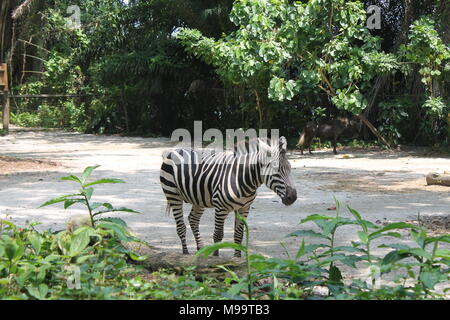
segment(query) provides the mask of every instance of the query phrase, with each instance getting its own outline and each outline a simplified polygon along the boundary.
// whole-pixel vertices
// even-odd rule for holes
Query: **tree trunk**
[[[12,26],[11,11],[15,1],[11,0],[2,0],[0,7],[0,63],[5,61],[10,47],[11,41],[11,24]]]
[[[391,149],[391,146],[386,140],[379,132],[370,122],[364,115],[365,114],[362,114],[358,115],[359,119],[365,124],[376,137],[381,141],[390,149]]]

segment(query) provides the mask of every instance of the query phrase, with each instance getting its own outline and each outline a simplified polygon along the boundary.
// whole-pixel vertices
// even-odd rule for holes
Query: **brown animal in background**
[[[309,149],[309,153],[312,154],[311,148],[312,142],[317,133],[317,130],[318,126],[316,122],[312,121],[309,122],[308,121],[300,136],[299,141],[296,146],[300,146],[301,152],[302,156],[303,155],[304,147],[306,147]]]
[[[336,148],[338,139],[344,131],[357,128],[358,124],[357,122],[348,118],[340,117],[341,118],[332,119],[322,123],[318,124],[313,121],[308,122],[302,132],[299,139],[297,146],[300,146],[302,156],[304,154],[303,151],[306,146],[312,155],[311,146],[314,138],[317,137],[324,139],[331,139],[333,144],[333,150],[334,154],[337,154]]]

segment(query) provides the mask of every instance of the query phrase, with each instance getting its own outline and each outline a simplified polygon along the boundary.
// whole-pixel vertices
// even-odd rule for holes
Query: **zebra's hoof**
[[[217,249],[213,254],[213,256],[217,256],[215,257],[219,256],[219,252]]]
[[[187,250],[183,250],[183,254],[185,255],[189,255],[189,251]]]

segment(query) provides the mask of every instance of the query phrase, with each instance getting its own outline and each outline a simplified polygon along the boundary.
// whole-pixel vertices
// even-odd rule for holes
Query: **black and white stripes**
[[[183,202],[193,204],[188,220],[194,235],[198,250],[204,245],[199,232],[199,223],[205,208],[215,208],[215,217],[214,242],[222,242],[224,222],[228,214],[232,211],[239,212],[243,217],[247,217],[250,207],[256,196],[256,191],[263,183],[279,195],[285,205],[293,204],[297,197],[295,188],[290,177],[290,165],[286,156],[286,139],[281,137],[279,143],[272,146],[265,141],[258,139],[239,145],[234,152],[228,152],[208,153],[203,151],[187,149],[179,149],[164,153],[161,169],[160,181],[168,203],[168,209],[173,211],[178,233],[182,244],[183,253],[188,254],[186,242],[186,227],[183,216]],[[236,218],[234,242],[242,243],[243,231],[243,222]],[[234,256],[240,256],[240,251],[236,251]]]

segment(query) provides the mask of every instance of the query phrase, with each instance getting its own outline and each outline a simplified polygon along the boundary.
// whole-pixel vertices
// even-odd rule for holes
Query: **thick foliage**
[[[445,120],[450,96],[448,62],[449,47],[448,24],[450,12],[448,1],[356,1],[328,0],[292,1],[243,0],[199,1],[133,1],[127,4],[119,0],[86,1],[68,0],[47,2],[35,0],[17,16],[13,33],[11,20],[1,24],[7,35],[16,35],[14,46],[5,51],[10,58],[14,93],[89,94],[79,98],[42,100],[36,99],[14,99],[12,105],[15,123],[34,125],[72,128],[88,132],[124,132],[140,134],[169,134],[177,127],[191,128],[194,120],[202,119],[205,127],[230,128],[256,126],[281,129],[286,136],[295,137],[307,121],[333,116],[363,113],[393,142],[431,144],[445,142],[448,124]],[[381,29],[368,30],[366,8],[373,3],[381,8]],[[79,4],[81,11],[81,29],[70,28],[67,23],[67,7]],[[397,119],[387,119],[386,114],[408,114],[408,126]],[[14,1],[11,10],[22,1]]]

